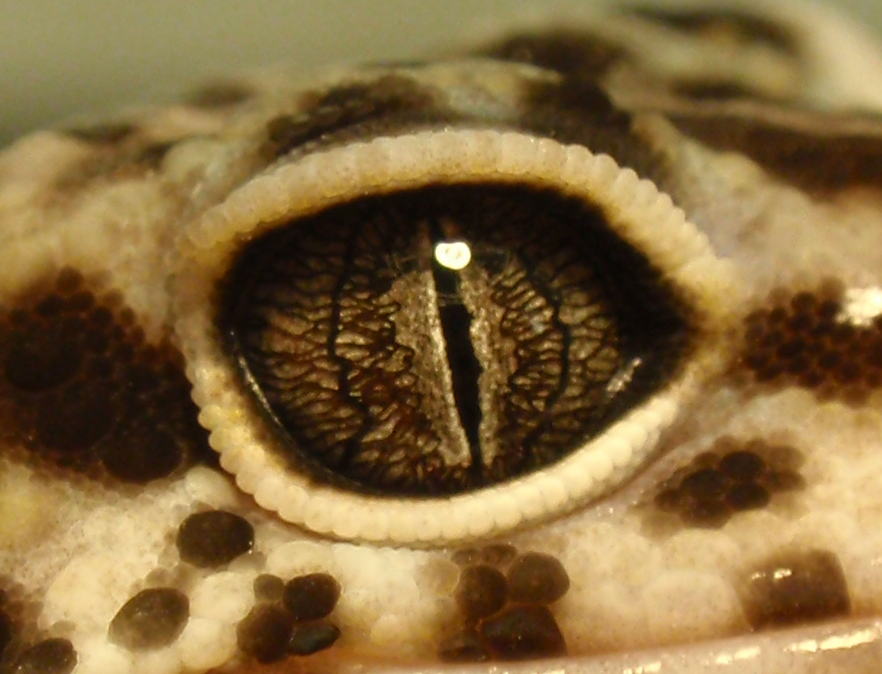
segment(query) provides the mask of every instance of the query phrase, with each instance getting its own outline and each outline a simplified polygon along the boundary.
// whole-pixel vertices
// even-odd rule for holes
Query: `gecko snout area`
[[[201,419],[224,466],[261,505],[316,532],[346,539],[435,545],[474,538],[546,519],[611,491],[646,462],[661,431],[704,374],[720,360],[731,280],[728,266],[714,255],[705,238],[656,187],[604,155],[530,135],[479,130],[447,130],[376,139],[304,155],[246,183],[186,231],[180,243],[176,289],[177,327]]]

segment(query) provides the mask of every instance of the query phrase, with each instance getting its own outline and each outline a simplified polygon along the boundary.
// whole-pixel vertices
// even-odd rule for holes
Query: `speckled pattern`
[[[456,56],[423,63],[368,65],[307,77],[276,71],[203,89],[180,104],[34,134],[0,154],[0,671],[31,674],[182,674],[186,672],[340,672],[392,666],[482,673],[497,665],[579,672],[778,672],[876,673],[882,661],[882,578],[879,574],[882,458],[882,122],[882,54],[822,8],[773,4],[753,15],[742,1],[724,10],[665,12],[649,9],[528,24],[461,45]]]

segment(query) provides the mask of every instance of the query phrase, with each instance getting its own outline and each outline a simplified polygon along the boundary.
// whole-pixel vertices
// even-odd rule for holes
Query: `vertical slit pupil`
[[[451,267],[442,265],[439,254],[432,255],[432,273],[437,293],[439,314],[446,347],[446,354],[451,375],[453,392],[459,418],[468,441],[474,470],[481,470],[481,464],[479,432],[482,414],[480,404],[479,378],[482,369],[475,352],[470,332],[472,317],[464,303],[460,292],[458,272]],[[431,222],[431,241],[434,249],[446,239],[437,220]]]

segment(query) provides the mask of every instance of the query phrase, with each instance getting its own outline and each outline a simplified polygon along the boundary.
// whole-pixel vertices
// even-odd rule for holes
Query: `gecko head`
[[[498,534],[557,516],[608,494],[642,469],[663,431],[702,379],[723,363],[733,284],[729,269],[666,194],[607,155],[530,134],[472,129],[441,129],[370,139],[293,156],[239,187],[182,234],[176,264],[176,328],[204,426],[223,466],[260,505],[317,533],[339,538],[397,544],[444,545]]]

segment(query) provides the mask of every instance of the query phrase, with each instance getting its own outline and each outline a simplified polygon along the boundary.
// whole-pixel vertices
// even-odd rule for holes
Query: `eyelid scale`
[[[544,30],[466,47],[464,59],[410,66],[367,66],[320,77],[304,88],[285,78],[246,81],[237,95],[146,112],[120,123],[48,131],[24,139],[0,156],[0,415],[4,517],[0,527],[0,665],[52,672],[201,672],[226,665],[240,671],[380,667],[481,671],[504,664],[513,671],[810,671],[819,666],[842,672],[877,664],[881,606],[875,567],[880,384],[878,156],[882,134],[876,114],[836,111],[860,105],[875,111],[875,49],[837,57],[843,27],[820,10],[796,18],[796,27],[771,8],[768,16],[712,10],[667,13],[650,9],[612,16],[606,26]],[[626,421],[600,428],[599,454],[573,452],[555,475],[519,476],[487,506],[483,490],[449,498],[464,509],[431,509],[423,498],[387,504],[385,499],[309,499],[334,489],[311,473],[290,483],[267,448],[279,439],[244,396],[235,365],[218,340],[217,301],[231,260],[265,234],[364,207],[365,223],[378,211],[393,220],[413,211],[401,195],[480,195],[479,204],[526,185],[550,210],[599,207],[603,225],[659,273],[684,308],[681,317],[698,338],[674,372],[681,377],[626,411]],[[295,270],[333,260],[341,242],[293,237],[290,246],[320,246],[293,264],[269,255],[260,259]],[[604,392],[614,398],[640,371],[639,359],[622,360]],[[319,307],[335,306],[339,321],[347,277],[337,276],[333,301],[319,301],[318,291],[286,294],[289,305],[315,295]],[[610,491],[592,492],[586,474],[608,475],[635,465]],[[308,333],[318,323],[273,314],[287,331]],[[464,289],[446,297],[465,306],[478,325],[482,315]],[[411,251],[395,259],[407,271],[420,254]],[[522,252],[490,256],[485,270]],[[709,57],[683,60],[683,44]],[[482,369],[497,362],[475,348]]]

